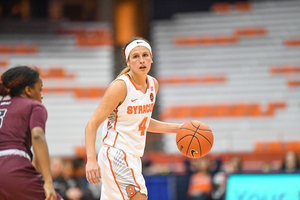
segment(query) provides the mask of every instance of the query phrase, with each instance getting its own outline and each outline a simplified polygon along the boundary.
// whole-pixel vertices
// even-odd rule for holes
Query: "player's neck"
[[[137,75],[131,72],[127,73],[129,74],[132,81],[137,85],[142,85],[147,84],[146,79],[147,81],[147,74],[143,75]]]
[[[146,90],[148,82],[147,84],[147,74],[145,75],[137,75],[133,73],[129,73],[131,72],[128,73],[130,77],[133,82],[138,88],[140,90],[144,92]]]

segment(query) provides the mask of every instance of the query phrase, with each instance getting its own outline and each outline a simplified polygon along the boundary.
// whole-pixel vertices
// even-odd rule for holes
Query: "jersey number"
[[[1,128],[3,123],[3,119],[7,111],[7,109],[0,109],[0,128]]]
[[[141,131],[141,136],[145,135],[146,127],[147,117],[145,117],[141,123],[139,125],[139,131]]]

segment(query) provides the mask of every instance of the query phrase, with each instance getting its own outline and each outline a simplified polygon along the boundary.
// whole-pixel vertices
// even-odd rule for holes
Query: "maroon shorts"
[[[35,169],[31,163],[27,158],[16,155],[12,155],[8,156],[0,157],[0,199],[3,200],[15,199],[30,200],[45,200],[45,195],[43,186],[43,182],[40,177],[39,173],[37,173]],[[60,200],[61,196],[57,193],[57,199]]]

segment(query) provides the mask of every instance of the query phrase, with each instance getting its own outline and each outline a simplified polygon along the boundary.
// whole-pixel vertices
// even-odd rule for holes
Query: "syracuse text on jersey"
[[[154,103],[150,103],[152,104],[141,105],[135,106],[128,106],[127,109],[127,114],[140,114],[152,112],[154,105]]]

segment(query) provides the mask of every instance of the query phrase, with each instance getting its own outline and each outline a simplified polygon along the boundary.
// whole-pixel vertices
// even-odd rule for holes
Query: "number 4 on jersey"
[[[145,135],[146,127],[147,117],[145,117],[141,123],[139,125],[139,131],[141,131],[141,136]]]

